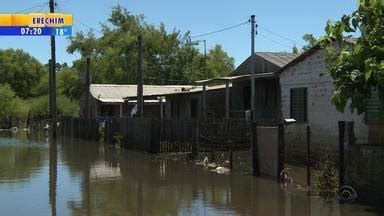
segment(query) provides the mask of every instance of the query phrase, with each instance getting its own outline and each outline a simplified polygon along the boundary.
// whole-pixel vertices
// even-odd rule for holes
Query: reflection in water
[[[50,140],[49,145],[49,202],[51,209],[51,214],[52,216],[56,216],[56,209],[57,183],[57,144],[56,140],[52,139],[54,140]]]
[[[278,184],[272,180],[241,175],[220,175],[205,170],[201,167],[197,167],[183,160],[174,160],[163,155],[155,155],[143,154],[92,142],[84,142],[67,138],[46,145],[42,142],[33,142],[24,140],[3,138],[0,142],[1,165],[1,179],[17,179],[31,182],[31,188],[41,192],[47,189],[47,193],[35,193],[28,198],[29,186],[20,181],[18,183],[0,182],[0,208],[4,209],[6,215],[13,215],[26,213],[32,215],[160,215],[218,215],[229,214],[252,215],[346,215],[356,214],[377,215],[381,213],[378,209],[354,205],[341,205],[337,202],[326,202],[322,197],[309,197],[301,191],[290,190],[284,191]],[[16,212],[15,208],[6,206],[16,206],[25,195],[32,205],[24,204],[25,212]],[[20,191],[9,190],[11,184],[19,184]],[[46,179],[49,183],[49,189],[42,183],[42,179]],[[12,199],[7,201],[4,196],[8,196]],[[6,170],[7,166],[15,168]]]

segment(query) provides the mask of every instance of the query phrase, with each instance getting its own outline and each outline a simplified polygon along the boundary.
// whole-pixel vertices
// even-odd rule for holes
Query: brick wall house
[[[314,154],[325,153],[336,153],[338,146],[338,121],[353,121],[355,125],[355,134],[358,143],[367,143],[368,126],[365,122],[365,115],[358,115],[350,112],[347,107],[344,113],[337,111],[331,101],[331,97],[334,89],[333,80],[329,75],[321,76],[319,75],[327,70],[324,60],[324,55],[325,51],[317,45],[312,48],[300,56],[278,71],[280,74],[281,96],[281,104],[282,118],[293,118],[297,120],[296,124],[287,127],[285,136],[287,156],[306,156],[306,127],[310,125],[311,133],[311,148]]]

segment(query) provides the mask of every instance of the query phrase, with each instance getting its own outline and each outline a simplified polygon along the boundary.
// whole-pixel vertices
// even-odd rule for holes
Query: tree
[[[299,50],[296,46],[295,44],[292,48],[292,53],[296,54],[299,53]]]
[[[232,72],[234,63],[234,58],[231,57],[223,50],[221,45],[216,45],[211,49],[209,50],[206,62],[207,66],[206,65],[207,71],[207,77],[216,77],[225,76]]]
[[[133,15],[125,9],[118,5],[112,9],[112,13],[107,24],[102,25],[102,37],[96,38],[91,32],[87,34],[79,33],[70,38],[70,44],[66,50],[70,53],[79,52],[83,58],[74,62],[74,68],[78,71],[85,72],[85,57],[91,57],[92,61],[92,83],[99,83],[132,84],[136,83],[137,53],[137,35],[142,34],[144,43],[143,52],[144,80],[146,84],[181,84],[192,83],[196,80],[205,78],[203,71],[203,61],[204,57],[196,47],[197,43],[191,41],[189,33],[181,34],[180,31],[175,30],[167,32],[162,22],[159,27],[146,23],[143,15]],[[220,48],[216,48],[209,52],[207,58],[207,69],[208,67],[208,62],[212,59],[209,66],[210,70],[210,76],[229,74],[234,68],[233,60]]]
[[[22,98],[27,98],[33,96],[32,89],[35,84],[39,82],[45,71],[44,66],[37,60],[21,50],[6,49],[8,50],[0,50],[0,84],[8,84],[16,94],[18,96]]]
[[[361,0],[357,9],[349,15],[343,15],[340,21],[333,22],[328,21],[326,27],[326,36],[322,39],[322,44],[327,47],[326,61],[330,74],[333,78],[335,86],[335,90],[332,99],[333,102],[339,110],[343,111],[347,105],[347,101],[350,101],[350,110],[357,109],[358,113],[362,113],[366,111],[367,103],[366,99],[370,97],[372,88],[377,88],[381,94],[381,101],[383,101],[384,83],[384,24],[384,5],[382,1],[370,0]],[[355,41],[350,38],[353,35],[359,35]],[[337,49],[334,48],[332,41],[337,41]]]
[[[33,118],[37,118],[39,119],[44,118],[48,118],[49,116],[49,96],[47,95],[43,95],[43,96],[32,98],[28,100],[29,105],[30,103],[31,117]],[[59,115],[72,116],[78,116],[79,112],[79,106],[77,102],[78,101],[72,101],[71,99],[64,95],[60,94],[58,94],[57,99],[58,109],[58,113]]]
[[[316,44],[318,43],[318,39],[312,34],[304,34],[302,38],[304,38],[302,39],[308,43],[302,47],[302,49],[304,52],[312,47]]]
[[[27,105],[23,100],[16,96],[15,92],[12,89],[8,84],[3,84],[5,85],[0,85],[0,99],[1,97],[0,106],[0,119],[3,123],[9,119],[22,117],[26,117],[28,110]]]

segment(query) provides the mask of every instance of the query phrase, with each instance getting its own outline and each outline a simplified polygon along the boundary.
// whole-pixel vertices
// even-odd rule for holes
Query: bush
[[[315,176],[315,189],[318,193],[326,195],[329,194],[334,193],[337,191],[338,187],[338,174],[335,161],[329,155],[325,155],[319,160],[322,162],[319,162],[318,167],[319,171]]]
[[[45,95],[43,96],[37,97],[29,100],[31,111],[31,116],[35,118],[48,118],[49,116],[49,95]],[[59,95],[57,98],[57,106],[58,114],[61,115],[77,117],[79,113],[79,105],[77,101],[73,101],[68,98],[68,97],[63,95]]]

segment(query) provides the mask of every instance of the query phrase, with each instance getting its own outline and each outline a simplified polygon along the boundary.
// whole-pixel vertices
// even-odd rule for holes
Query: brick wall
[[[325,153],[336,153],[338,145],[338,121],[355,121],[355,134],[359,143],[367,143],[367,127],[364,121],[364,115],[351,114],[348,107],[344,113],[339,113],[331,103],[331,98],[334,88],[331,76],[320,76],[320,74],[326,71],[326,66],[323,60],[324,50],[319,50],[306,57],[304,60],[289,68],[280,75],[282,112],[282,118],[290,118],[290,88],[306,87],[308,96],[308,122],[287,126],[285,136],[287,157],[288,161],[290,157],[305,157],[306,153],[306,126],[309,125],[311,129],[311,149],[314,154]]]

